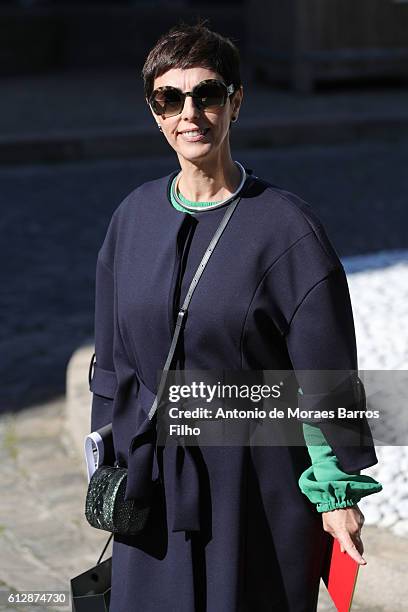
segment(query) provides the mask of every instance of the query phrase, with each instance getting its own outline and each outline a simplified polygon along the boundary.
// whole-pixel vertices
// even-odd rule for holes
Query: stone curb
[[[31,133],[23,135],[10,135],[0,138],[0,163],[13,164],[39,163],[53,161],[61,162],[109,158],[118,158],[163,155],[166,151],[161,134],[153,132],[149,124],[148,130],[144,127],[125,127],[62,131],[45,133]],[[234,146],[241,148],[266,148],[284,146],[331,144],[351,142],[366,139],[378,140],[389,139],[397,140],[408,136],[408,114],[402,114],[395,116],[376,116],[371,114],[349,113],[342,114],[294,119],[295,118],[280,118],[265,124],[264,120],[247,122],[243,121],[239,129],[233,132],[231,139]]]
[[[66,413],[65,432],[69,435],[73,447],[80,458],[83,458],[84,438],[90,431],[91,397],[91,393],[88,386],[88,378],[89,366],[94,349],[92,344],[87,345],[79,348],[72,355],[67,368],[66,383]]]

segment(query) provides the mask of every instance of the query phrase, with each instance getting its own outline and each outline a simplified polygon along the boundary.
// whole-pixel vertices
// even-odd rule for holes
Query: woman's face
[[[206,109],[200,110],[195,106],[192,97],[187,96],[181,113],[175,116],[165,117],[156,114],[151,110],[155,120],[162,128],[163,133],[168,142],[178,155],[192,162],[213,157],[218,158],[218,154],[224,145],[228,145],[228,135],[231,117],[237,117],[243,96],[243,86],[232,95],[228,97],[226,104],[222,107],[210,110]],[[184,92],[190,91],[200,82],[207,79],[216,79],[225,82],[223,78],[217,72],[201,67],[194,67],[186,69],[171,69],[155,79],[153,89],[164,86],[173,86]],[[186,134],[189,130],[197,130],[206,130],[205,134],[199,137]]]

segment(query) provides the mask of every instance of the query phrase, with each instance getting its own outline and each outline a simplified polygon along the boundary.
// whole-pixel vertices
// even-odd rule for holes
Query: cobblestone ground
[[[64,433],[65,409],[64,397],[42,406],[34,407],[16,414],[3,415],[0,419],[0,460],[2,468],[0,477],[2,496],[0,510],[0,597],[2,589],[25,590],[68,591],[69,579],[95,564],[107,538],[104,532],[90,528],[84,517],[83,508],[86,479],[83,463],[79,457],[70,450],[72,446]],[[0,610],[67,610],[67,607],[6,605],[2,602]]]

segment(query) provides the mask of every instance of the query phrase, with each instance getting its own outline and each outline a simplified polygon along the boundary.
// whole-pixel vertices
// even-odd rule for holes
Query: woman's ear
[[[232,106],[233,116],[238,117],[239,112],[241,104],[242,104],[243,96],[243,86],[241,85],[234,93],[231,105]]]

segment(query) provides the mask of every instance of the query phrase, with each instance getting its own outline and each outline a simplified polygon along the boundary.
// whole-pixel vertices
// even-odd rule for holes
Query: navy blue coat
[[[158,454],[151,470],[162,475],[164,488],[155,490],[155,501],[147,529],[140,537],[114,537],[111,612],[213,612],[272,611],[311,612],[316,607],[318,584],[330,537],[322,530],[321,516],[299,489],[298,477],[311,464],[306,447],[168,447]],[[215,250],[193,296],[177,356],[178,369],[357,370],[357,359],[352,311],[344,270],[320,223],[308,205],[299,198],[256,177],[250,182]],[[168,197],[172,174],[137,187],[115,211],[97,260],[95,338],[96,365],[91,386],[93,394],[92,430],[112,421],[116,457],[129,468],[127,496],[134,497],[141,486],[138,466],[129,447],[137,431],[142,431],[157,388],[157,373],[163,366],[168,352],[178,310],[198,264],[225,211],[225,207],[188,215],[173,208]],[[319,423],[345,470],[352,472],[377,462],[371,441],[364,446],[352,446],[326,423]]]

